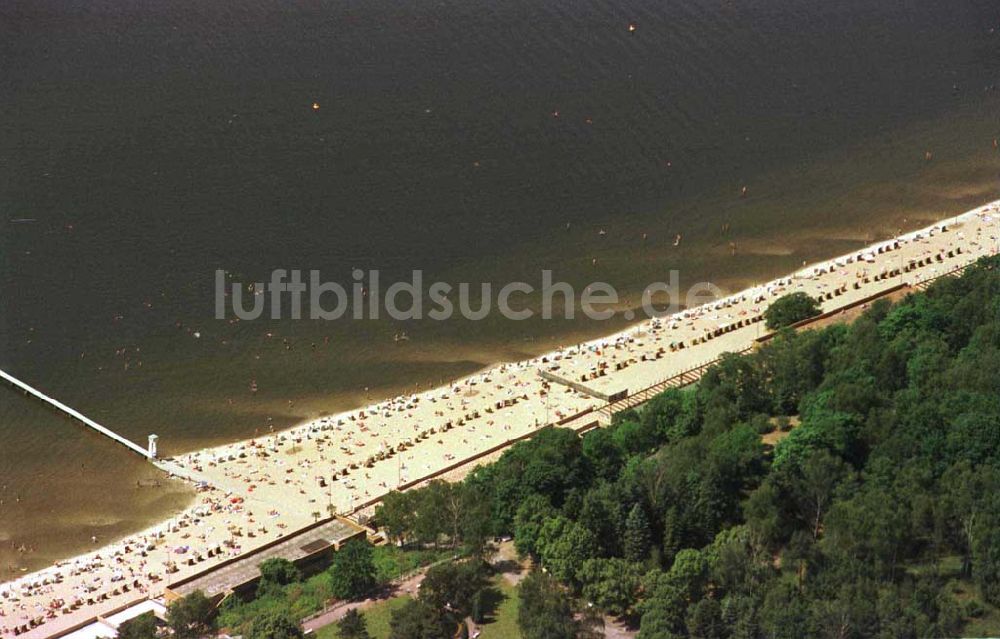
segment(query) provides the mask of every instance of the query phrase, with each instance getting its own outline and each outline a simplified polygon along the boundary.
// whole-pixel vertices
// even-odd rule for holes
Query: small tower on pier
[[[150,434],[148,437],[148,455],[150,459],[156,459],[157,455],[157,444],[158,436],[155,434]]]

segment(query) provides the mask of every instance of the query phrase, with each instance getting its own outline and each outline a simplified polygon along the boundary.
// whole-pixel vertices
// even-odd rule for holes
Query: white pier
[[[75,419],[101,434],[106,436],[148,459],[156,459],[156,435],[150,435],[150,447],[146,449],[90,419],[74,409],[46,395],[40,391],[16,378],[0,369],[0,377],[16,387]]]

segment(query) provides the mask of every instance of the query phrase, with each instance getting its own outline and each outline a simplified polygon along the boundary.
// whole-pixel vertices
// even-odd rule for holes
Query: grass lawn
[[[511,584],[501,576],[494,579],[494,584],[498,589],[503,597],[488,622],[481,626],[482,633],[479,639],[520,639],[521,635],[517,623],[518,599],[518,592],[517,587]]]
[[[375,639],[387,639],[389,635],[389,622],[392,612],[406,603],[410,599],[407,595],[383,601],[364,610],[363,615],[370,635]],[[338,639],[337,624],[332,624],[319,629],[314,635],[319,639]]]

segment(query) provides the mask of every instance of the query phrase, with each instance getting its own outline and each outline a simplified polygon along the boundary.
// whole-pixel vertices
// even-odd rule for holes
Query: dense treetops
[[[984,258],[962,278],[945,279],[895,305],[878,301],[854,324],[780,335],[752,355],[726,356],[690,391],[671,390],[582,439],[569,430],[549,429],[512,447],[495,463],[478,469],[457,485],[440,484],[389,498],[376,516],[398,540],[481,548],[490,535],[513,535],[518,551],[533,558],[558,585],[527,580],[521,589],[540,589],[521,613],[525,637],[579,636],[587,631],[566,621],[589,603],[613,615],[628,614],[639,620],[642,639],[678,637],[904,637],[956,635],[970,620],[1000,601],[1000,334],[1000,260]],[[774,325],[786,325],[815,313],[815,303],[788,296]],[[772,449],[760,437],[777,424],[795,425]],[[961,567],[947,572],[951,556]]]

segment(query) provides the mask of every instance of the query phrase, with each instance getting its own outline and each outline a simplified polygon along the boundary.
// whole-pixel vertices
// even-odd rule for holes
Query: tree
[[[283,610],[267,610],[253,618],[245,635],[246,639],[300,639],[304,636],[298,621],[294,619],[289,611]]]
[[[582,585],[582,595],[600,609],[612,615],[622,615],[634,604],[641,579],[640,571],[637,565],[620,558],[596,558],[585,561],[578,572],[578,577]]]
[[[461,487],[464,514],[460,527],[460,537],[464,547],[471,557],[481,560],[488,560],[491,553],[495,552],[496,548],[493,543],[493,532],[490,501],[491,494],[482,485],[462,482]]]
[[[368,632],[364,616],[356,609],[352,608],[344,615],[338,623],[338,629],[339,639],[371,639],[371,635]]]
[[[617,485],[605,482],[601,482],[584,493],[577,520],[590,530],[598,541],[602,550],[601,556],[622,556],[622,539],[624,535],[624,523],[627,513],[627,503],[623,503],[625,498]]]
[[[722,610],[718,601],[711,598],[704,598],[689,608],[687,622],[687,628],[691,639],[722,639],[727,636],[726,628],[722,616]]]
[[[680,589],[688,600],[696,600],[701,597],[708,582],[709,563],[704,553],[694,549],[684,549],[677,553],[672,566],[666,577],[668,582]]]
[[[419,588],[419,598],[436,610],[449,610],[461,618],[470,614],[476,596],[487,587],[488,583],[484,564],[474,561],[450,562],[434,566],[428,570]]]
[[[944,500],[948,513],[957,526],[963,553],[963,573],[967,576],[972,575],[972,556],[977,546],[977,535],[982,529],[982,520],[984,516],[984,496],[995,492],[999,482],[996,471],[989,468],[973,468],[968,461],[963,460],[947,470],[941,480],[944,491]]]
[[[646,421],[641,422],[635,421],[624,421],[612,427],[612,440],[616,447],[627,455],[638,454],[648,454],[661,442],[654,423]]]
[[[568,597],[556,581],[550,576],[537,572],[532,572],[521,582],[519,594],[518,623],[523,639],[576,639],[578,625],[574,619],[573,610]]]
[[[301,572],[293,563],[286,559],[274,556],[260,563],[259,568],[261,574],[257,589],[258,597],[265,593],[281,587],[301,580]]]
[[[117,639],[155,639],[157,631],[158,625],[157,619],[152,612],[147,612],[126,621],[119,625],[116,635]]]
[[[167,612],[167,623],[173,632],[175,639],[196,639],[214,631],[214,624],[215,608],[211,600],[206,597],[202,591],[198,590],[169,604]]]
[[[648,574],[643,580],[643,589],[648,595],[639,605],[638,610],[641,615],[639,639],[672,639],[686,634],[686,625],[685,621],[688,599],[685,592],[668,573],[656,570]]]
[[[648,559],[652,544],[650,527],[644,511],[639,504],[635,504],[630,511],[625,523],[624,548],[625,559],[631,562],[639,563]]]
[[[805,461],[802,468],[802,479],[799,483],[800,488],[799,494],[803,512],[803,518],[809,523],[814,539],[818,538],[821,528],[823,517],[832,498],[834,490],[845,474],[845,465],[841,459],[832,455],[825,450],[815,450]]]
[[[683,425],[679,429],[675,427],[678,423],[693,395],[677,389],[668,389],[652,398],[643,408],[641,415],[641,421],[658,434],[660,441],[670,441],[692,433],[684,432]]]
[[[467,504],[463,492],[463,485],[437,480],[433,480],[419,492],[419,507],[416,515],[415,530],[420,540],[436,544],[442,536],[447,537],[451,547],[456,547],[461,541],[462,524]]]
[[[585,560],[597,556],[599,548],[599,544],[591,531],[578,522],[574,522],[560,515],[546,520],[539,534],[538,549],[542,564],[555,578],[564,583],[572,584],[576,582],[576,572]]]
[[[390,630],[389,639],[451,639],[454,629],[453,624],[439,611],[434,609],[426,603],[419,600],[409,600],[402,606],[392,612],[390,620]]]
[[[416,496],[419,491],[411,491],[405,492],[393,491],[386,495],[376,509],[374,518],[381,527],[385,528],[390,538],[397,541],[403,541],[414,533],[415,528],[417,504]]]
[[[995,528],[991,528],[977,540],[973,558],[973,574],[979,587],[981,595],[988,602],[995,605],[1000,604],[1000,532]]]
[[[766,325],[769,329],[776,330],[820,314],[821,310],[819,302],[802,292],[796,292],[784,296],[774,301],[765,312]]]
[[[582,452],[594,469],[595,474],[602,479],[612,481],[616,478],[621,467],[622,459],[621,451],[615,443],[610,430],[605,428],[599,428],[586,433],[582,441]]]
[[[537,542],[543,525],[546,520],[558,514],[558,512],[544,495],[533,494],[524,499],[517,509],[514,519],[514,544],[519,555],[537,557],[539,553]]]
[[[808,626],[809,612],[807,603],[794,585],[787,582],[778,580],[773,582],[773,586],[766,595],[760,612],[761,626],[764,636],[776,639],[798,639],[804,635],[803,630]]]
[[[351,540],[333,555],[332,565],[329,570],[331,578],[331,593],[335,598],[348,600],[358,598],[371,592],[377,586],[376,571],[370,545],[364,540]]]

